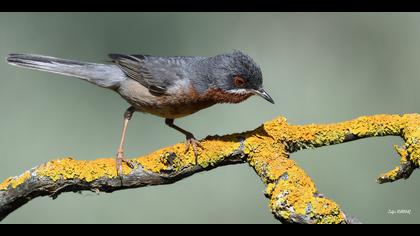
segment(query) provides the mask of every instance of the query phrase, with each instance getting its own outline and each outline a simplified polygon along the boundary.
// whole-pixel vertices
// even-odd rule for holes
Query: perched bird
[[[112,64],[101,64],[63,59],[47,56],[28,54],[10,54],[7,58],[8,63],[17,66],[55,73],[79,78],[99,86],[113,90],[119,94],[131,105],[124,114],[124,119],[120,144],[116,156],[116,163],[118,175],[122,175],[122,161],[132,167],[131,163],[124,159],[125,136],[129,120],[136,111],[148,113],[165,118],[165,124],[186,135],[186,151],[192,146],[197,159],[197,146],[202,147],[192,133],[174,124],[174,119],[189,115],[218,103],[240,103],[255,94],[274,104],[273,100],[263,88],[263,82],[261,69],[251,57],[237,50],[231,53],[222,54],[211,57],[187,56],[162,56],[140,55],[109,54]]]

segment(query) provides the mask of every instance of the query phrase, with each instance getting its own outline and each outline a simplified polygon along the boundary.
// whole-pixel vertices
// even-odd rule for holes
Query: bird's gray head
[[[208,58],[206,65],[208,69],[207,78],[208,86],[219,89],[229,96],[238,98],[243,97],[243,101],[251,95],[259,95],[269,102],[274,103],[273,99],[268,94],[263,88],[263,82],[261,69],[254,61],[251,57],[237,50],[236,49],[233,53],[223,54]]]

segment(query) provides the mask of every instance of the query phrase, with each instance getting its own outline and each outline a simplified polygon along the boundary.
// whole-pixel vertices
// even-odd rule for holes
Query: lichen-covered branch
[[[31,169],[19,176],[9,178],[0,184],[0,219],[4,218],[10,213],[34,198],[40,196],[50,196],[54,198],[63,192],[80,191],[84,190],[110,192],[130,188],[173,183],[193,174],[220,166],[247,162],[261,178],[266,186],[265,194],[270,200],[269,206],[275,217],[284,223],[353,223],[353,219],[345,215],[336,203],[318,192],[315,185],[308,175],[289,158],[290,154],[299,150],[341,143],[367,137],[394,135],[401,136],[405,142],[404,146],[396,148],[401,160],[400,166],[378,178],[379,183],[394,181],[403,178],[408,178],[415,168],[419,167],[420,153],[420,114],[407,114],[405,115],[380,115],[360,117],[354,120],[334,124],[312,125],[289,125],[283,116],[270,121],[251,131],[222,136],[210,136],[201,141],[203,146],[197,160],[191,150],[184,154],[184,144],[178,144],[156,151],[146,156],[134,158],[133,162],[137,164],[134,169],[124,166],[122,178],[117,176],[114,158],[83,161],[67,158],[51,161]]]
[[[394,145],[396,151],[400,158],[401,165],[386,173],[381,175],[377,180],[378,183],[392,182],[403,178],[405,179],[409,177],[415,168],[418,168],[420,161],[420,114],[389,115],[381,114],[383,115],[363,116],[353,120],[334,124],[292,126],[287,124],[284,118],[280,126],[284,128],[284,132],[280,132],[280,142],[285,143],[289,152],[294,152],[302,149],[319,147],[329,145],[342,143],[368,137],[387,136],[399,136],[404,140],[405,144],[401,147]]]

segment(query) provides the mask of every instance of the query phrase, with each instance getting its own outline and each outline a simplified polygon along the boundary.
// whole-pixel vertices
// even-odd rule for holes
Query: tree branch
[[[9,178],[0,184],[0,220],[29,201],[39,196],[50,196],[55,199],[62,192],[76,192],[84,190],[110,192],[124,189],[172,183],[199,172],[209,170],[220,166],[247,162],[261,178],[266,186],[265,194],[270,200],[269,206],[275,217],[284,223],[358,223],[357,219],[346,216],[336,203],[318,192],[315,185],[308,175],[289,158],[289,154],[304,149],[342,143],[362,138],[378,136],[395,135],[401,136],[405,142],[404,147],[395,146],[402,165],[377,178],[379,183],[391,182],[403,178],[408,178],[414,170],[419,167],[420,153],[420,114],[407,114],[405,115],[385,115],[365,116],[349,121],[333,124],[289,125],[283,116],[267,122],[252,131],[221,136],[210,136],[201,141],[204,149],[200,151],[197,163],[192,151],[184,153],[184,144],[177,144],[154,152],[146,156],[133,159],[136,164],[134,170],[125,165],[123,169],[124,174],[121,178],[117,176],[114,158],[80,161],[69,158],[51,161],[31,169],[19,176]]]

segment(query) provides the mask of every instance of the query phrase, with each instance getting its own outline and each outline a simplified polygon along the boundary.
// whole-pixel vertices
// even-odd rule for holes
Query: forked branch
[[[84,190],[110,192],[124,189],[172,183],[199,172],[209,170],[220,166],[247,162],[261,178],[266,186],[265,194],[270,200],[269,206],[275,217],[284,223],[354,223],[356,220],[346,216],[336,203],[318,192],[315,185],[308,175],[289,158],[289,154],[299,150],[337,144],[368,137],[394,135],[400,136],[405,142],[404,146],[395,148],[400,157],[401,165],[377,178],[379,183],[391,182],[403,178],[408,178],[414,170],[419,167],[420,153],[420,114],[407,114],[405,115],[385,115],[365,116],[349,121],[333,124],[289,125],[283,116],[267,122],[252,131],[221,136],[210,136],[200,141],[204,149],[200,151],[197,161],[192,152],[184,153],[184,144],[178,144],[156,151],[148,155],[132,159],[137,164],[134,169],[124,166],[123,170],[124,174],[121,178],[116,175],[115,161],[113,158],[82,161],[67,158],[51,161],[31,169],[19,176],[9,178],[0,184],[0,219],[4,219],[10,213],[29,201],[39,196],[50,196],[54,198],[63,192],[76,192]]]

